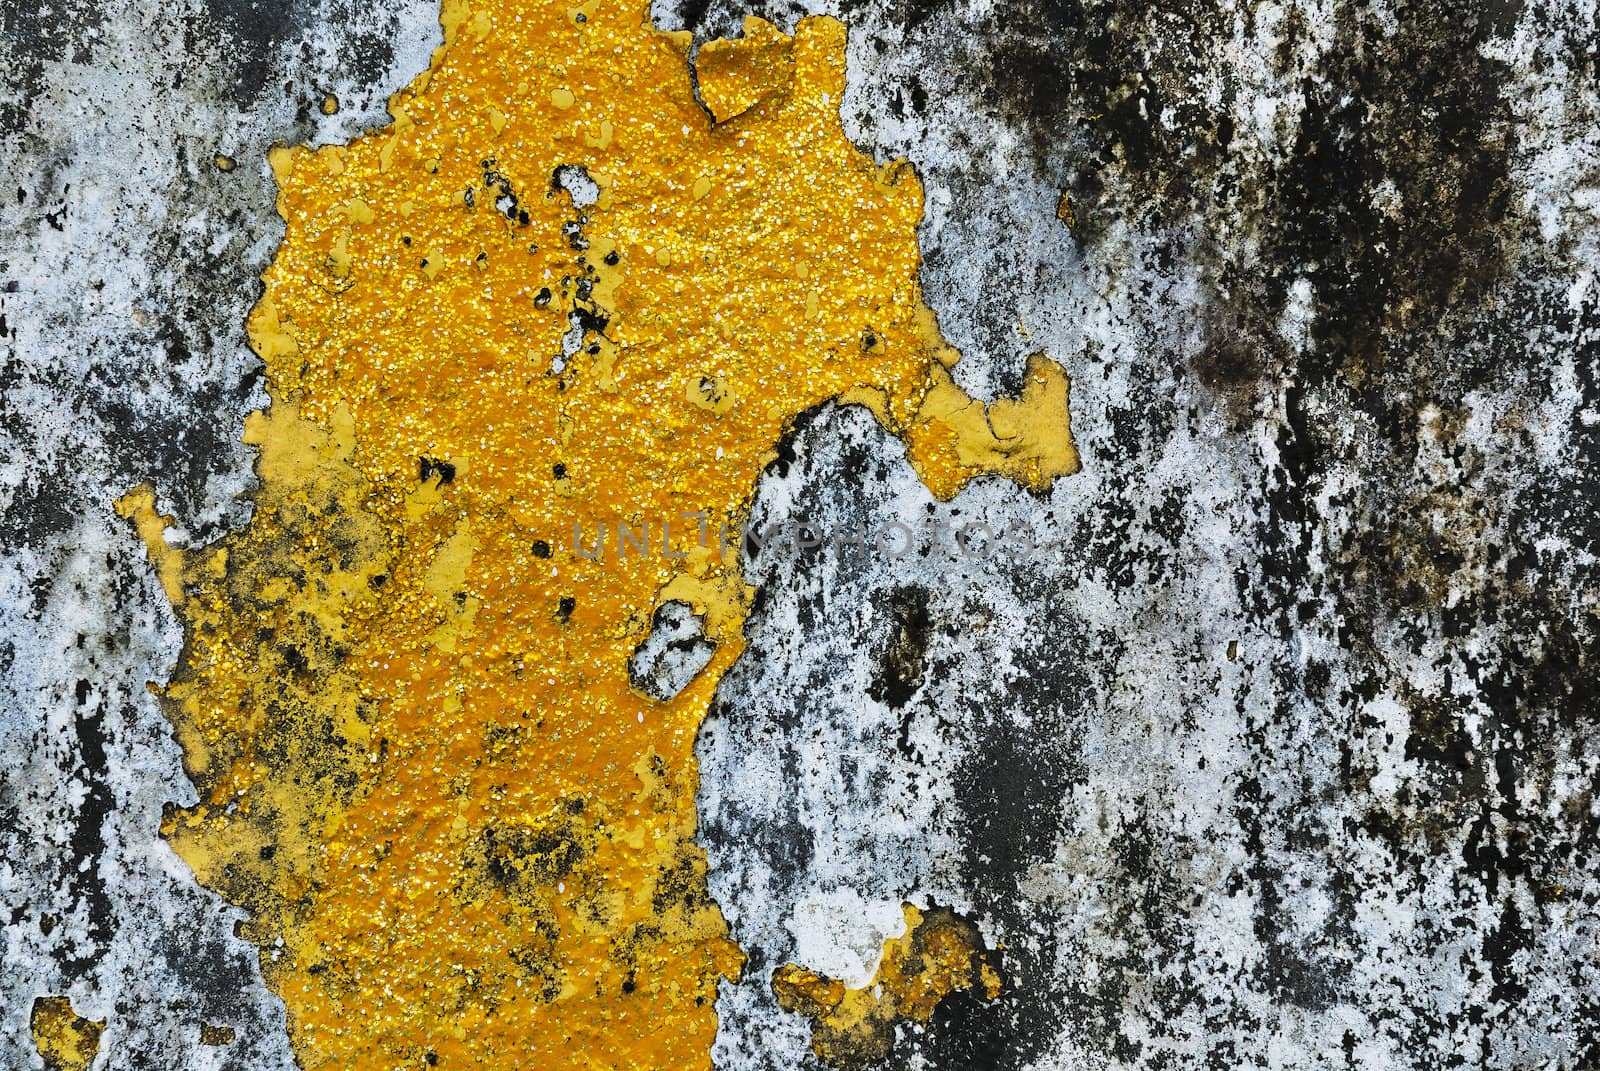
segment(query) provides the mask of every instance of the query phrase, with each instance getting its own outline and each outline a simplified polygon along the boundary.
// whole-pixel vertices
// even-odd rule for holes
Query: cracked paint
[[[920,185],[903,161],[879,166],[849,144],[838,124],[845,28],[829,18],[803,21],[792,39],[753,23],[746,43],[708,50],[701,92],[721,120],[714,124],[693,93],[686,36],[655,32],[632,3],[487,8],[450,0],[432,66],[390,102],[394,125],[350,144],[272,152],[287,232],[249,326],[273,405],[249,420],[244,441],[260,448],[252,524],[200,551],[170,548],[148,487],[122,499],[186,628],[185,656],[163,695],[201,801],[168,812],[162,831],[203,883],[247,910],[267,982],[285,999],[296,1057],[308,1070],[376,1060],[506,1068],[581,1050],[628,1068],[707,1065],[717,979],[738,973],[741,958],[706,890],[704,854],[696,844],[694,737],[720,675],[738,656],[746,596],[736,560],[691,544],[675,556],[551,554],[564,527],[591,515],[642,523],[700,513],[732,526],[791,419],[835,396],[860,401],[911,442],[920,472],[946,498],[976,473],[993,470],[1040,489],[1076,469],[1060,367],[1038,358],[1017,402],[973,403],[947,377],[956,357],[918,296]],[[662,702],[633,688],[629,664],[657,606],[683,598],[720,641],[695,677]]]
[[[852,389],[787,421],[749,489],[749,526],[849,531],[969,525],[1034,533],[1027,556],[852,554],[782,542],[745,553],[739,573],[658,557],[664,517],[587,514],[587,474],[563,447],[525,450],[575,517],[529,537],[530,559],[568,579],[571,524],[648,534],[651,560],[674,574],[624,630],[630,685],[663,698],[717,684],[694,741],[696,834],[706,865],[638,880],[710,893],[744,966],[716,984],[710,1063],[723,1071],[826,1071],[811,1016],[785,1007],[773,979],[813,973],[820,998],[869,988],[913,907],[945,906],[977,927],[1003,986],[950,990],[925,1021],[900,1017],[872,1071],[1259,1069],[1586,1071],[1600,1058],[1595,687],[1600,422],[1594,173],[1600,139],[1594,5],[1323,0],[926,0],[655,0],[654,25],[687,32],[673,92],[701,110],[690,139],[751,137],[785,106],[801,17],[830,14],[848,24],[837,121],[879,167],[908,157],[923,195],[917,230],[921,300],[938,316],[917,422],[944,410],[940,432],[873,417],[887,395]],[[476,577],[498,554],[474,457],[426,442],[371,479],[338,414],[267,395],[266,380],[368,366],[308,346],[263,365],[246,346],[245,322],[284,233],[267,145],[334,146],[275,158],[309,174],[355,139],[388,143],[386,104],[443,38],[438,1],[78,0],[12,8],[0,29],[0,523],[0,1066],[42,1070],[31,1014],[43,995],[104,1026],[94,1071],[288,1071],[299,951],[273,937],[274,911],[316,884],[317,816],[348,811],[393,762],[399,733],[332,692],[366,665],[321,668],[350,643],[351,579],[387,553],[415,615],[410,662],[469,658],[502,628]],[[606,249],[603,195],[627,184],[592,158],[627,150],[630,125],[581,84],[544,80],[485,102],[469,142],[523,140],[529,123],[587,128],[538,175],[480,153],[455,190],[435,189],[407,154],[441,128],[405,131],[388,155],[419,220],[458,194],[460,214],[549,233],[597,273],[532,287],[531,373],[630,392],[638,386],[611,323],[640,269],[720,278],[683,245]],[[592,878],[607,833],[560,801],[478,822],[479,783],[455,771],[440,821],[461,830],[443,903],[485,903],[518,938],[500,978],[470,962],[465,1001],[515,980],[548,1012],[570,936],[549,889]],[[1026,452],[997,397],[1020,397],[1039,351],[1072,373],[1071,430],[1086,464],[1071,480],[969,478],[959,460]],[[206,735],[146,685],[195,675],[183,628],[206,590],[223,593],[213,636],[280,680],[211,673],[242,728]],[[365,306],[375,231],[393,238],[394,204],[348,195],[301,264],[335,302]],[[758,391],[719,370],[714,338],[656,399],[706,423],[741,421]],[[417,233],[411,268],[434,296],[504,279],[503,255]],[[537,783],[550,719],[481,731],[472,761]],[[626,757],[641,814],[687,790],[670,746]],[[467,391],[473,346],[453,347],[398,391]],[[255,319],[257,338],[288,346],[328,308],[297,299]],[[722,221],[727,184],[695,154],[680,185],[695,214]],[[395,486],[405,545],[367,539],[364,489]],[[567,639],[590,635],[582,591],[549,590],[540,625]],[[381,925],[338,935],[357,960],[411,923],[386,908]],[[458,732],[482,704],[444,695],[427,731]],[[187,826],[218,786],[250,786],[239,809]],[[403,842],[346,880],[392,882]],[[257,454],[296,460],[273,489],[257,485]],[[604,1022],[550,1064],[594,1060]],[[232,604],[274,601],[268,640]],[[477,51],[468,7],[450,50]],[[938,405],[938,364],[961,391]],[[768,264],[808,282],[816,264]],[[221,573],[190,574],[227,548]]]

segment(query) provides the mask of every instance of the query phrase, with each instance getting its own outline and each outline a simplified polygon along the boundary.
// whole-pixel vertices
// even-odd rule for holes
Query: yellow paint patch
[[[133,521],[138,536],[145,545],[158,579],[168,600],[176,607],[184,602],[181,552],[168,546],[163,533],[173,522],[171,518],[157,512],[154,487],[147,483],[128,492],[115,502],[115,510],[122,518]]]
[[[30,1018],[30,1027],[35,1047],[48,1071],[88,1071],[98,1052],[106,1020],[89,1020],[80,1016],[74,1011],[68,998],[61,996],[44,996],[34,1000]]]
[[[1069,379],[1059,365],[1040,354],[1029,358],[1019,399],[999,399],[986,406],[957,387],[941,363],[930,367],[931,384],[911,432],[910,459],[931,490],[941,498],[951,498],[970,479],[985,472],[1002,475],[1036,492],[1048,491],[1056,478],[1079,472],[1081,462],[1070,431]]]
[[[908,932],[885,943],[880,965],[870,986],[849,990],[842,983],[796,965],[783,966],[773,973],[772,988],[779,1005],[813,1020],[812,1046],[817,1055],[834,1066],[853,1067],[884,1059],[893,1047],[896,1024],[903,1021],[927,1023],[940,1002],[956,991],[971,990],[991,1001],[999,994],[1001,983],[976,925],[945,908],[934,908],[925,913],[911,904],[903,906]]]
[[[1058,201],[1056,211],[1056,217],[1070,229],[1074,228],[1077,224],[1076,215],[1068,193],[1063,192]]]
[[[766,20],[747,15],[743,23],[743,37],[735,40],[715,40],[704,43],[695,56],[696,79],[701,99],[719,124],[725,123],[763,102],[777,98],[788,91],[793,81],[794,67],[791,39]]]
[[[839,128],[845,29],[832,19],[803,19],[792,41],[759,26],[713,66],[712,94],[731,108],[757,94],[735,123],[713,125],[691,91],[687,35],[653,31],[637,3],[486,5],[444,0],[444,42],[426,72],[390,101],[395,124],[349,145],[270,152],[287,234],[247,327],[265,367],[272,408],[247,420],[245,440],[260,448],[252,524],[209,547],[184,554],[167,546],[149,488],[123,499],[187,628],[183,658],[163,697],[201,803],[168,812],[162,830],[202,882],[249,911],[267,982],[285,999],[295,1054],[304,1068],[598,1066],[672,1070],[708,1067],[716,984],[742,961],[706,891],[704,854],[696,845],[694,736],[720,676],[739,655],[750,596],[734,562],[715,554],[583,558],[567,546],[574,522],[649,525],[703,510],[712,528],[738,522],[760,470],[794,415],[836,396],[863,401],[912,444],[912,460],[941,494],[987,466],[1040,488],[1067,469],[1064,374],[1038,363],[1017,406],[966,404],[943,370],[956,359],[917,291],[920,184],[906,165],[876,166]],[[672,701],[659,704],[629,687],[628,662],[661,600],[688,600],[720,643],[709,666]],[[911,988],[895,1007],[917,1011]]]
[[[236,1036],[236,1031],[232,1026],[211,1024],[202,1022],[200,1026],[200,1043],[205,1046],[219,1047],[232,1044]]]

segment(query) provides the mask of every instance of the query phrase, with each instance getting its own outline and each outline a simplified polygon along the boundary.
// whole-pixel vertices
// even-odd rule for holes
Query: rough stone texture
[[[924,1033],[906,1029],[891,1064],[935,1068],[1588,1068],[1600,1060],[1595,677],[1600,529],[1600,363],[1597,359],[1597,29],[1591,4],[1022,2],[818,6],[852,24],[847,129],[878,156],[910,155],[927,187],[924,287],[964,358],[957,379],[986,398],[1016,389],[1025,355],[1043,349],[1073,373],[1073,420],[1086,468],[1043,498],[981,480],[948,505],[931,503],[892,442],[860,411],[827,408],[802,422],[758,490],[757,520],[1026,522],[1044,546],[1025,560],[767,551],[754,558],[750,645],[702,733],[702,812],[713,890],[752,961],[720,1001],[719,1067],[803,1066],[806,1023],[776,1006],[766,980],[785,961],[862,982],[907,899],[972,913],[1001,954],[1007,988],[997,1002],[949,999]],[[237,522],[250,457],[234,440],[258,393],[240,328],[278,234],[262,152],[273,139],[340,139],[381,118],[383,95],[424,63],[437,31],[429,5],[72,5],[45,15],[4,4],[2,158],[17,190],[0,197],[0,587],[0,906],[0,1064],[34,1067],[26,1016],[36,994],[70,992],[79,1014],[106,1019],[105,1068],[287,1067],[282,1017],[220,902],[197,887],[156,835],[162,804],[192,793],[145,683],[169,672],[180,638],[131,534],[111,517],[110,500],[147,478],[196,540]],[[729,33],[747,11],[790,25],[803,9],[689,2],[656,10],[661,23]],[[201,1046],[201,1021],[237,1027],[232,1046]],[[329,120],[315,106],[330,89],[346,107]]]

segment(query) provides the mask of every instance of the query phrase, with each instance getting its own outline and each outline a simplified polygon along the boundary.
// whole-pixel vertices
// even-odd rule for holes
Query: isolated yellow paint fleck
[[[260,454],[252,524],[200,552],[169,549],[149,488],[118,503],[144,537],[188,632],[184,656],[164,695],[200,804],[167,814],[163,832],[202,881],[249,911],[266,978],[286,1003],[296,1056],[305,1068],[594,1066],[673,1070],[708,1066],[716,983],[742,962],[706,892],[704,854],[695,844],[693,739],[720,676],[739,655],[750,594],[732,561],[688,544],[685,511],[735,523],[789,419],[832,397],[861,401],[910,443],[913,462],[941,495],[980,471],[1000,471],[1041,489],[1071,466],[1064,374],[1040,361],[1017,405],[967,403],[943,370],[956,360],[917,291],[920,186],[907,165],[877,166],[842,135],[844,27],[829,19],[803,19],[792,41],[755,26],[710,85],[735,107],[778,66],[781,77],[729,125],[714,125],[691,88],[687,35],[655,32],[637,3],[478,5],[444,0],[444,41],[428,70],[389,103],[395,123],[347,146],[271,152],[287,234],[248,326],[273,403],[245,426]],[[661,600],[689,600],[719,645],[711,664],[671,703],[656,702],[630,688],[627,664]],[[620,521],[656,532],[672,521],[681,557],[572,553],[572,527]]]
[[[797,965],[786,965],[773,972],[772,988],[779,1005],[813,1020],[812,1046],[817,1055],[835,1066],[852,1067],[884,1059],[893,1045],[898,1021],[929,1022],[937,1005],[955,991],[971,989],[989,1001],[999,995],[1001,983],[976,925],[944,907],[924,912],[909,903],[903,907],[907,930],[903,936],[886,941],[878,969],[870,985],[853,991],[837,981]]]
[[[88,1071],[98,1053],[105,1020],[89,1020],[80,1016],[74,1011],[68,998],[61,996],[44,996],[34,1000],[30,1018],[30,1027],[35,1047],[48,1071]]]
[[[217,1047],[229,1045],[233,1043],[236,1037],[236,1030],[231,1026],[206,1023],[202,1022],[200,1026],[200,1045]]]
[[[1068,193],[1063,192],[1058,201],[1056,211],[1056,217],[1070,229],[1074,228],[1077,224],[1076,215]]]

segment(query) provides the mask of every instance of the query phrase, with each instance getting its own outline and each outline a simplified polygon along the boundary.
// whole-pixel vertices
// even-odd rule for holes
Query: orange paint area
[[[989,1001],[999,994],[1001,982],[977,925],[947,909],[935,907],[925,912],[905,904],[906,935],[885,942],[881,962],[870,986],[848,990],[843,983],[792,964],[775,970],[771,987],[781,1007],[812,1019],[812,1050],[830,1065],[852,1068],[880,1060],[893,1048],[897,1023],[928,1023],[940,1002],[955,992],[969,990]]]
[[[839,128],[845,29],[830,19],[803,20],[792,40],[754,25],[750,47],[708,49],[700,94],[724,122],[714,123],[691,87],[687,35],[655,32],[639,3],[473,5],[447,0],[433,65],[390,102],[395,124],[346,146],[273,151],[287,233],[248,326],[272,400],[245,428],[260,453],[251,525],[207,548],[170,548],[151,488],[128,494],[118,508],[138,525],[186,629],[185,652],[163,698],[201,802],[169,810],[163,831],[201,882],[247,910],[267,982],[285,999],[294,1051],[304,1068],[706,1068],[717,984],[742,964],[706,889],[704,852],[694,843],[695,734],[720,676],[739,655],[747,593],[734,561],[696,546],[687,512],[736,523],[789,420],[832,397],[865,403],[912,444],[913,461],[942,495],[979,471],[998,470],[1042,489],[1067,468],[1066,377],[1042,361],[1013,409],[966,402],[943,369],[955,361],[917,291],[920,184],[903,161],[879,166],[852,147]],[[630,687],[628,661],[666,598],[690,601],[718,646],[711,661],[675,699],[659,703]],[[673,524],[673,551],[585,558],[570,551],[573,523]]]

